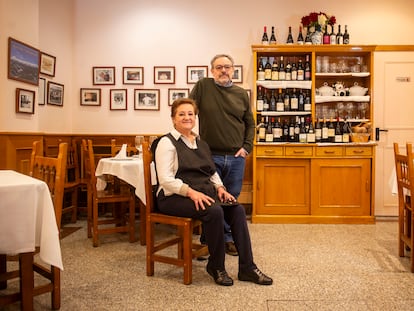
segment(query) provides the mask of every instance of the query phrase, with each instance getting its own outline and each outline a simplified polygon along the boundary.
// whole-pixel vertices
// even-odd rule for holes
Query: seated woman
[[[263,285],[271,285],[273,280],[260,271],[254,263],[249,232],[244,207],[236,202],[235,198],[227,192],[215,168],[208,145],[203,141],[192,131],[195,125],[198,109],[193,99],[181,98],[173,102],[171,109],[171,116],[174,128],[170,133],[161,138],[156,147],[155,154],[156,169],[159,182],[159,188],[157,192],[157,202],[159,210],[165,214],[176,216],[188,217],[201,220],[210,254],[206,269],[217,284],[227,286],[233,285],[233,280],[227,273],[225,269],[225,247],[223,227],[223,218],[230,225],[239,255],[239,263],[238,280],[247,281]]]

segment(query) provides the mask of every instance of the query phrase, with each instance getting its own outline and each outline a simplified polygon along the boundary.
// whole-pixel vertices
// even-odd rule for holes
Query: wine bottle
[[[265,142],[273,142],[273,136],[272,123],[270,121],[268,116],[266,116],[266,127]]]
[[[331,25],[330,41],[330,43],[331,45],[335,45],[336,43],[336,35],[334,31],[334,25]]]
[[[309,56],[307,53],[305,60],[305,68],[304,73],[305,71],[304,77],[306,81],[312,80],[311,79],[311,70],[310,65]]]
[[[267,57],[267,58],[264,70],[265,80],[271,80],[271,73],[272,67],[270,63],[269,57]]]
[[[289,30],[286,42],[288,44],[293,44],[294,42],[292,34],[291,26],[289,26]]]
[[[328,45],[326,44],[330,44],[330,34],[328,32],[328,25],[325,25],[325,27],[323,35],[323,44]]]
[[[328,125],[327,127],[325,116],[323,119],[322,129],[321,132],[322,133],[321,140],[323,142],[328,142]]]
[[[318,117],[316,117],[315,126],[315,142],[317,143],[321,142],[322,138],[322,130]]]
[[[284,101],[282,93],[282,89],[279,89],[278,99],[277,100],[276,107],[276,111],[281,112],[285,111],[284,110]]]
[[[290,96],[288,90],[288,89],[285,90],[284,99],[284,111],[290,111]]]
[[[350,44],[350,37],[347,29],[347,25],[345,25],[345,31],[343,37],[343,44]]]
[[[302,32],[302,26],[299,26],[299,33],[297,39],[297,43],[298,45],[302,45],[304,44],[304,40]]]
[[[279,80],[286,80],[286,76],[284,63],[283,56],[280,56],[279,67]]]
[[[297,71],[296,63],[294,62],[292,63],[291,74],[291,80],[296,81],[297,79],[298,72]]]
[[[296,93],[296,89],[293,89],[290,99],[290,111],[297,111],[298,109],[298,97]]]
[[[275,56],[272,64],[271,75],[271,80],[275,81],[279,80],[279,68],[276,57]]]
[[[261,142],[265,142],[266,134],[266,125],[264,119],[264,117],[261,117],[261,121],[258,126],[258,141]]]
[[[267,32],[267,28],[268,27],[264,26],[264,31],[262,37],[262,45],[269,45],[269,42]]]
[[[287,142],[289,139],[289,128],[288,121],[285,119],[283,127],[283,139],[281,139],[285,142]]]
[[[307,29],[305,39],[305,45],[312,45],[311,34],[309,28],[311,27],[307,27]]]
[[[350,139],[350,129],[347,121],[346,118],[343,125],[342,134],[342,142],[345,143],[349,143]]]
[[[260,86],[258,86],[258,89],[256,103],[256,108],[257,112],[259,112],[263,111],[263,102],[264,104],[263,98],[262,87]]]
[[[306,91],[306,93],[304,101],[304,111],[310,112],[311,110],[311,102],[310,91]]]
[[[288,81],[292,80],[291,71],[292,66],[291,65],[290,61],[288,58],[287,63],[285,69],[285,80]]]
[[[304,107],[305,97],[303,91],[299,91],[298,96],[298,109],[299,111],[303,111],[305,110]]]
[[[341,129],[339,117],[337,117],[336,127],[335,129],[335,133],[334,142],[337,143],[342,143],[343,139],[342,135],[342,131]]]
[[[276,98],[274,94],[274,90],[272,88],[271,92],[270,101],[269,107],[269,111],[276,111]]]
[[[338,33],[336,35],[336,44],[343,44],[343,34],[341,32],[341,25],[338,25]]]
[[[272,30],[270,39],[269,44],[274,45],[278,42],[276,42],[276,37],[274,31],[274,26],[272,26]]]
[[[300,59],[298,60],[297,75],[297,80],[302,81],[304,80],[304,70],[303,66],[302,59]]]
[[[258,63],[257,80],[261,81],[265,80],[265,74],[263,66],[263,59],[261,56]]]
[[[331,142],[335,142],[335,128],[331,117],[330,120],[328,128],[328,141]]]
[[[299,138],[301,125],[301,120],[300,122],[299,116],[296,116],[296,119],[294,129],[294,142],[299,142]]]
[[[269,100],[268,98],[267,89],[264,89],[263,104],[263,111],[268,111],[269,109]]]
[[[281,142],[282,140],[282,135],[283,135],[281,126],[280,121],[280,116],[276,121],[273,128],[273,141],[276,142]]]
[[[302,143],[306,143],[307,141],[307,135],[305,126],[304,117],[301,117],[300,127],[299,132],[299,142]]]
[[[315,143],[316,139],[316,136],[312,121],[311,119],[308,123],[309,123],[309,128],[308,130],[306,139],[307,143]]]
[[[292,118],[290,119],[289,128],[289,132],[288,141],[290,142],[294,142],[295,140],[295,126],[294,119]]]

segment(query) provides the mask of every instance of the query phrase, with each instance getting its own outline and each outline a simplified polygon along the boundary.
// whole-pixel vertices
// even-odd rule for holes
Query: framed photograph
[[[154,66],[154,84],[174,84],[175,82],[175,67],[171,66]]]
[[[234,65],[234,70],[232,80],[233,83],[242,83],[243,81],[243,66],[241,65]]]
[[[19,88],[17,88],[16,91],[16,112],[19,113],[23,113],[34,114],[35,91],[28,90]]]
[[[187,84],[194,84],[200,79],[208,76],[208,66],[187,66]]]
[[[179,98],[189,97],[189,88],[169,88],[168,91],[168,106],[171,106],[174,101]]]
[[[158,89],[135,89],[134,92],[134,110],[160,110],[160,90]]]
[[[115,67],[93,67],[93,85],[115,85]]]
[[[80,105],[83,106],[100,106],[101,104],[101,89],[99,88],[81,88],[80,91]]]
[[[40,52],[39,50],[28,45],[24,43],[9,37],[8,42],[8,78],[37,86],[39,82],[39,74]]]
[[[63,106],[64,92],[64,85],[62,84],[57,83],[49,81],[48,80],[47,87],[47,104],[52,105]]]
[[[38,96],[38,105],[45,105],[45,94],[46,80],[43,78],[39,78]]]
[[[127,89],[111,89],[110,92],[110,110],[127,110]]]
[[[123,67],[123,84],[129,84],[142,85],[144,82],[144,68],[142,67]]]
[[[56,58],[57,57],[41,52],[40,55],[40,73],[45,75],[53,77],[55,76]]]

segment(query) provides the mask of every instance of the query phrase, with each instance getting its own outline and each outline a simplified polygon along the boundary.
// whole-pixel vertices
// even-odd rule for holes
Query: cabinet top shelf
[[[375,50],[376,45],[297,45],[278,44],[274,45],[252,45],[252,52],[296,52],[302,53],[319,52],[345,52],[349,53],[356,52],[370,52]]]

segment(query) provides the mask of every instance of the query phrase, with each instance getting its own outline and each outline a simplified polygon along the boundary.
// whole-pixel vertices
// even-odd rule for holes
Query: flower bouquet
[[[329,25],[333,26],[336,22],[335,16],[322,12],[317,13],[312,11],[309,15],[302,17],[301,22],[303,27],[307,27],[309,33],[310,33],[312,44],[321,44],[322,38],[322,31]]]

